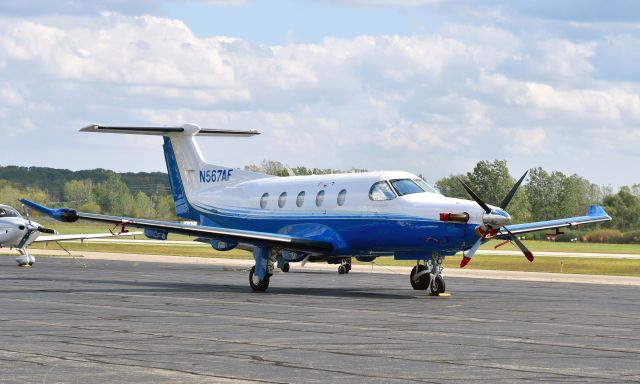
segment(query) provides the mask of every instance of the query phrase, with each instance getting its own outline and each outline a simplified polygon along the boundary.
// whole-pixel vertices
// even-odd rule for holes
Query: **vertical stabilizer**
[[[213,191],[235,185],[241,182],[253,179],[271,177],[265,174],[246,171],[238,168],[209,164],[204,159],[194,136],[210,136],[245,137],[260,134],[256,131],[237,131],[202,128],[193,124],[184,124],[178,127],[131,127],[90,125],[80,130],[84,132],[95,132],[163,136],[164,141],[163,149],[177,214],[181,217],[199,221],[199,214],[193,206],[193,202],[197,201],[200,193]]]

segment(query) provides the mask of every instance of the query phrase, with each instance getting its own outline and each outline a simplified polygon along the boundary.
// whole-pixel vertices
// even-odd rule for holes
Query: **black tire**
[[[283,264],[281,268],[282,272],[289,272],[290,268],[290,266],[288,262],[287,262]]]
[[[418,265],[414,266],[410,274],[410,281],[411,285],[414,290],[425,290],[429,287],[430,279],[430,274],[426,273],[419,277],[418,281],[414,281],[414,276],[418,273],[426,269],[425,265]]]
[[[445,292],[446,287],[444,279],[440,275],[435,278],[432,281],[430,290],[432,294],[437,295]]]
[[[255,267],[256,266],[253,266],[250,271],[249,278],[250,285],[253,291],[262,292],[266,291],[269,285],[270,276],[267,274],[264,279],[260,280],[259,279],[257,275],[254,275]]]
[[[346,269],[344,265],[340,265],[338,268],[338,273],[342,275],[343,274],[347,273]]]

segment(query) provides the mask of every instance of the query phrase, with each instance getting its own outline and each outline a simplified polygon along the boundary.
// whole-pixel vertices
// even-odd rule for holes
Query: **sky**
[[[432,183],[447,175],[469,172],[479,160],[505,159],[514,177],[535,166],[582,176],[597,184],[616,187],[640,183],[640,9],[635,1],[564,0],[560,1],[319,0],[278,1],[254,0],[119,0],[95,1],[2,0],[0,8],[0,165],[43,166],[76,170],[102,168],[120,171],[165,171],[160,138],[78,133],[87,124],[165,126],[195,123],[203,127],[223,129],[258,129],[263,135],[251,138],[198,138],[200,146],[209,163],[237,167],[273,159],[289,165],[340,169],[403,170],[423,175]]]

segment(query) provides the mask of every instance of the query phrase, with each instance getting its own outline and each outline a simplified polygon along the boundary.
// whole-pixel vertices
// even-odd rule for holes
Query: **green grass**
[[[534,240],[525,240],[523,241],[530,250],[534,251],[564,252],[587,253],[613,253],[640,254],[640,245],[636,244],[619,244],[597,243],[585,243],[579,242],[575,243],[563,242],[557,242]],[[493,240],[483,245],[480,249],[487,250],[493,250],[495,246],[501,242],[497,240]],[[514,245],[506,244],[498,248],[498,250],[503,250],[516,249]]]

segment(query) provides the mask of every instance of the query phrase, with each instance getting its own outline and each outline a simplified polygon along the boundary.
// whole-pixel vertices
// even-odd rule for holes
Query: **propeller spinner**
[[[499,209],[492,209],[485,203],[480,198],[462,179],[458,179],[464,188],[471,197],[485,212],[483,215],[483,223],[481,227],[481,236],[464,256],[460,264],[461,268],[465,267],[471,260],[473,256],[482,244],[497,234],[501,229],[505,230],[516,245],[524,254],[529,261],[533,261],[533,255],[527,247],[514,235],[509,230],[506,226],[509,222],[511,218],[505,210],[528,173],[527,170],[515,184],[500,204]]]

